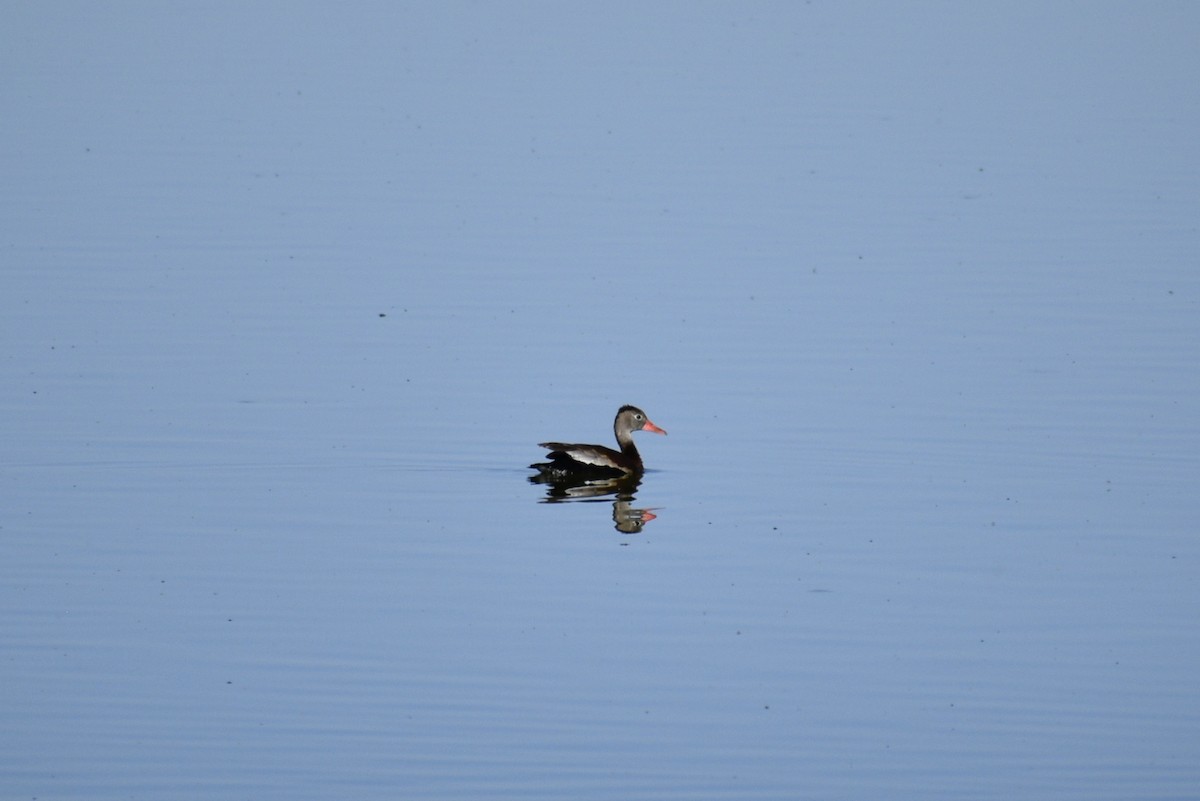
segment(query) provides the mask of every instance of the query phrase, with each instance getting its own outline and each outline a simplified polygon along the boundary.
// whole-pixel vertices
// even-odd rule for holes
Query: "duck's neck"
[[[614,432],[622,454],[640,469],[642,465],[642,461],[639,453],[634,443],[631,431],[626,430],[614,425]]]

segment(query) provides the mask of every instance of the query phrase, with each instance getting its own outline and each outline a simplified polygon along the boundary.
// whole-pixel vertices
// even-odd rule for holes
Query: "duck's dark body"
[[[663,434],[667,432],[657,426],[637,407],[626,405],[619,410],[614,421],[614,431],[620,450],[616,450],[600,445],[548,442],[540,443],[541,447],[548,449],[549,462],[529,465],[547,477],[568,479],[611,478],[641,474],[645,468],[632,438],[632,431],[644,430]]]

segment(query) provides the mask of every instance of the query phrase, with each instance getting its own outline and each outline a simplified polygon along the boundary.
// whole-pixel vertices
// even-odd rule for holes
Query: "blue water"
[[[58,8],[27,3],[10,8],[1,38],[0,389],[0,795],[37,799],[356,798],[1190,798],[1200,784],[1200,542],[1196,537],[1200,467],[1200,174],[1199,11],[1188,5],[1049,7],[811,5],[314,7],[292,4]],[[649,470],[632,498],[603,495],[550,504],[527,470],[545,439],[607,443],[620,404],[638,403],[670,436],[637,435]],[[628,508],[651,511],[640,531],[617,525]]]

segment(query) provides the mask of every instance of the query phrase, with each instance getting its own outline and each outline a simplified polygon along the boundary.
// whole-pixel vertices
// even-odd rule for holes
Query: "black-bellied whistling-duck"
[[[632,431],[644,430],[665,435],[667,432],[651,422],[642,409],[626,404],[619,409],[614,422],[614,431],[620,451],[599,445],[544,442],[539,445],[549,450],[549,462],[529,465],[546,476],[552,478],[602,478],[639,475],[643,472],[643,463],[632,438]]]

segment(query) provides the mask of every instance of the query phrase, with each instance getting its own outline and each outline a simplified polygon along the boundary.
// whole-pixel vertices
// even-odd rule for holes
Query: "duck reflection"
[[[655,519],[656,515],[648,508],[634,508],[635,493],[641,482],[641,477],[637,475],[624,476],[613,478],[592,478],[555,476],[540,474],[529,478],[530,483],[546,486],[546,495],[541,502],[546,503],[579,502],[599,502],[612,497],[612,517],[616,530],[626,534],[635,534],[641,532],[645,524]]]

